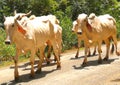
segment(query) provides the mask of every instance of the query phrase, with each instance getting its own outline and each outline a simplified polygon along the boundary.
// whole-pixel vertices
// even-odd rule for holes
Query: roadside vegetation
[[[72,27],[72,23],[77,17],[80,13],[85,13],[89,15],[91,13],[95,13],[96,15],[109,14],[113,16],[116,20],[117,24],[117,29],[118,35],[117,33],[117,38],[120,39],[120,4],[119,0],[23,0],[0,0],[0,65],[2,65],[3,61],[11,61],[12,59],[15,54],[15,50],[14,45],[9,45],[9,46],[4,44],[5,36],[5,32],[3,24],[4,20],[3,16],[13,16],[14,9],[15,10],[17,10],[17,12],[21,12],[25,13],[31,10],[33,15],[39,16],[51,14],[56,15],[56,16],[60,21],[60,25],[62,26],[63,30],[62,39],[63,37],[63,51],[66,50],[70,49],[76,46],[77,46],[77,39],[76,35],[71,32]]]

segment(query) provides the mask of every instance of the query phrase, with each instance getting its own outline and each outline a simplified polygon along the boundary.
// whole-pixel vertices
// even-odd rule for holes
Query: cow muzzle
[[[9,40],[5,40],[5,44],[10,45],[11,43],[11,41]]]
[[[77,32],[77,34],[82,35],[82,32]]]
[[[80,28],[77,32],[77,34],[82,35],[82,30]]]
[[[74,32],[74,30],[71,31]]]

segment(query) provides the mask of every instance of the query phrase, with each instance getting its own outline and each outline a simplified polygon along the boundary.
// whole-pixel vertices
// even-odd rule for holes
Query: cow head
[[[73,22],[72,32],[74,32],[78,34],[82,34],[82,32],[80,28],[79,30],[79,25],[77,21],[77,20]]]
[[[4,22],[4,26],[6,34],[5,44],[11,44],[14,30],[14,17],[13,16],[7,17],[4,16],[5,21]]]
[[[15,19],[20,20],[23,18],[21,17],[28,16],[31,14],[31,11],[27,12],[29,13],[17,13],[15,9],[14,14]]]
[[[92,29],[91,24],[90,25],[89,20],[87,14],[80,14],[77,19],[78,26],[79,24],[78,31],[77,30],[78,34],[82,34],[80,33],[79,32],[83,31],[82,32],[90,31],[91,33]],[[80,31],[80,30],[81,30],[82,31]]]
[[[12,16],[10,17],[5,17],[4,25],[6,33],[5,45],[6,44],[12,44],[10,43],[14,42],[15,38],[16,38],[20,35],[25,35],[26,31],[27,30],[24,30],[21,24],[18,20],[14,19],[14,17]]]
[[[77,20],[73,22],[73,25],[72,32],[74,32],[80,35],[82,35],[82,34],[84,30],[87,18],[87,15],[85,14],[80,14],[77,19]]]

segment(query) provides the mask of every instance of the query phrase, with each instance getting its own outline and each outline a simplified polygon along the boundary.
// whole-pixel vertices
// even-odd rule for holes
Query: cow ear
[[[55,22],[56,24],[60,24],[59,20],[57,18]]]
[[[91,32],[92,31],[92,27],[89,21],[88,20],[87,18],[86,25],[87,29]]]
[[[79,20],[77,18],[76,22],[79,24]]]
[[[18,31],[24,35],[26,34],[26,30],[24,29],[23,28],[20,23],[16,20],[14,21],[16,22]]]
[[[48,20],[49,22],[49,27],[54,29],[54,27],[52,23],[50,23],[52,22]]]

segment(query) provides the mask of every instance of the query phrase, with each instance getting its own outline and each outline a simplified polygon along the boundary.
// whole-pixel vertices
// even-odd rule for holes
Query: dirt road
[[[57,70],[56,68],[56,64],[53,62],[49,65],[45,65],[44,63],[41,74],[36,74],[34,79],[30,79],[29,77],[30,69],[30,65],[28,65],[28,62],[20,64],[19,67],[20,80],[18,83],[14,82],[14,66],[11,66],[7,68],[1,69],[0,70],[0,84],[5,85],[41,85],[120,85],[120,57],[115,55],[115,53],[112,55],[110,55],[110,59],[107,61],[103,61],[102,65],[97,63],[98,55],[94,56],[88,57],[88,66],[84,67],[85,68],[81,67],[81,65],[83,61],[84,55],[84,51],[82,50],[80,51],[79,58],[77,59],[74,58],[76,51],[77,50],[70,50],[62,54],[61,61],[62,66],[61,70]],[[105,47],[103,44],[102,48],[103,52],[102,53],[102,58],[104,58],[105,54]],[[119,46],[120,48],[120,45]],[[36,67],[36,64],[35,65]],[[35,69],[36,71],[36,68]]]

